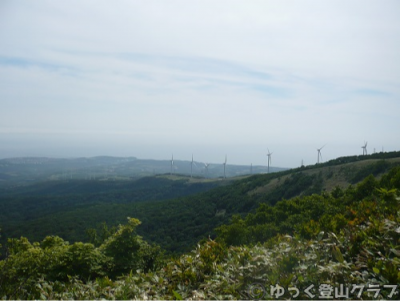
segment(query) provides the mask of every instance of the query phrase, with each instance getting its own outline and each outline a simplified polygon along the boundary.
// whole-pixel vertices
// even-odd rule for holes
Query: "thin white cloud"
[[[135,146],[132,155],[143,157],[158,153],[157,158],[162,158],[174,148],[180,148],[182,153],[197,149],[205,154],[207,162],[216,160],[229,149],[233,153],[229,158],[243,164],[249,161],[246,156],[260,156],[251,160],[254,164],[264,162],[263,148],[276,148],[275,164],[283,166],[297,166],[302,158],[312,164],[314,148],[326,143],[326,158],[354,153],[365,139],[387,145],[386,150],[398,148],[398,118],[400,89],[398,83],[400,76],[400,21],[397,15],[400,7],[397,1],[353,1],[318,2],[314,1],[149,1],[70,1],[66,2],[40,1],[31,2],[5,1],[0,6],[0,106],[0,140],[26,133],[46,140],[48,147],[56,133],[66,137],[71,149],[91,141],[104,147],[111,141],[116,147]],[[298,145],[298,150],[290,156],[292,145]]]

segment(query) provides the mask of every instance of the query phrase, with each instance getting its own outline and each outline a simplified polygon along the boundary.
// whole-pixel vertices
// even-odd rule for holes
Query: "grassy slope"
[[[381,161],[381,159],[370,159],[356,162],[341,164],[334,166],[324,166],[302,171],[304,174],[312,176],[321,176],[323,180],[322,190],[329,191],[333,190],[335,187],[346,188],[350,185],[359,182],[363,177],[354,181],[353,180],[357,175],[357,173],[361,172],[365,169],[369,169],[370,166]],[[258,187],[249,193],[254,194],[263,194],[271,192],[279,186],[285,180],[291,176],[291,173],[271,180],[268,184]],[[387,159],[385,161],[393,165],[400,164],[400,157]],[[377,178],[382,173],[376,173]]]

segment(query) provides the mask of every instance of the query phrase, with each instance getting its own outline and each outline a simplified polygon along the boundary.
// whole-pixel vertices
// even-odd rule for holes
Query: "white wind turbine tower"
[[[193,159],[193,153],[192,155],[191,168],[191,173],[190,177],[192,178],[193,162],[194,162]]]
[[[317,155],[317,164],[321,163],[320,162],[319,159],[321,158],[322,161],[321,149],[322,151],[322,148],[326,145],[322,146],[321,148],[317,149],[318,154]]]
[[[204,163],[205,167],[205,178],[207,178],[208,174],[208,169],[209,163]]]
[[[363,149],[363,155],[367,155],[367,142],[365,142],[364,146],[360,147]]]
[[[226,167],[227,161],[227,157],[225,154],[225,162],[223,163],[224,169],[224,178],[226,178]]]
[[[171,169],[170,173],[172,176],[173,171],[173,167],[174,163],[173,155],[172,153],[171,165]]]
[[[270,153],[269,148],[268,151],[268,155],[267,153],[268,159],[268,167],[267,171],[269,174],[269,167],[271,163],[271,157],[273,153]]]

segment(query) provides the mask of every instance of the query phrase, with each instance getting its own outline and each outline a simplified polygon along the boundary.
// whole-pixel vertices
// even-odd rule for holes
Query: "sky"
[[[321,162],[341,157],[362,154],[362,147],[366,141],[368,153],[400,150],[400,1],[369,1],[239,0],[183,0],[87,1],[1,0],[0,5],[0,158],[28,156],[68,157],[117,156],[132,156],[142,159],[160,159],[191,160],[214,163],[223,163],[226,154],[228,164],[267,165],[267,152],[272,152],[271,165],[279,167],[297,167],[317,163],[317,148],[323,147]]]

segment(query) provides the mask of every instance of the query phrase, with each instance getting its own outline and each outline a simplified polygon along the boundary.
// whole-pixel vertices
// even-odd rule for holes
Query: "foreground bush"
[[[71,245],[59,237],[55,236],[46,237],[41,243],[30,243],[26,238],[14,239],[9,239],[6,258],[0,262],[0,297],[15,299],[38,299],[44,296],[41,292],[45,287],[49,288],[49,282],[57,290],[63,289],[71,280],[84,283],[96,278],[109,277],[114,278],[138,269],[145,271],[153,270],[162,265],[162,253],[159,247],[149,244],[142,240],[140,236],[136,235],[135,230],[140,223],[137,219],[129,218],[127,225],[122,225],[98,247],[90,243],[77,242]]]

